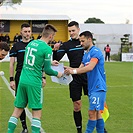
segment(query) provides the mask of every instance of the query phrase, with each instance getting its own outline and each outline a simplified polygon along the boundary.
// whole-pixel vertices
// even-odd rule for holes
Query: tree
[[[3,4],[7,5],[12,6],[10,5],[17,4],[21,4],[22,2],[22,0],[0,0],[0,6],[5,5]]]
[[[12,3],[15,4],[21,4],[22,2],[22,0],[12,0]]]
[[[102,20],[94,17],[93,18],[89,18],[83,23],[104,23]]]

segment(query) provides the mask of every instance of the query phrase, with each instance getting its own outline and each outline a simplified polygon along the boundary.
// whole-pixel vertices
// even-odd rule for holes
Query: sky
[[[129,23],[132,24],[133,24],[133,4],[132,0],[128,0],[124,1],[120,0],[80,0],[22,0],[22,1],[21,5],[16,5],[12,6],[18,9],[23,8],[29,13],[40,13],[48,15],[66,15],[72,20],[78,21],[80,23],[84,23],[88,18],[92,18],[94,17],[100,19],[107,24],[125,24],[129,19]]]

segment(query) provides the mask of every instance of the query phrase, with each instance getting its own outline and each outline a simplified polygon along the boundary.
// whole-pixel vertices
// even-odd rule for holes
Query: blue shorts
[[[106,92],[104,91],[100,91],[96,92],[93,92],[89,97],[89,101],[90,105],[89,110],[95,110],[99,111],[100,110],[104,110],[104,103],[106,99]]]

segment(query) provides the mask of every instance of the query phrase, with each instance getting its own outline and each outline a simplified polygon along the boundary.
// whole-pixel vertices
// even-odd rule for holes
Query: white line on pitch
[[[1,76],[3,80],[12,94],[14,97],[15,99],[15,92],[11,89],[9,84],[7,80],[4,76]],[[32,121],[32,115],[30,111],[27,109],[29,108],[25,108],[26,113],[28,118],[29,118],[30,122]],[[41,127],[40,131],[41,129],[41,133],[46,133],[42,127]]]

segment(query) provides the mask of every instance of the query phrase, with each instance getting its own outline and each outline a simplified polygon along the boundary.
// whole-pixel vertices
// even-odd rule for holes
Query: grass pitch
[[[107,95],[107,104],[109,108],[110,116],[108,120],[106,121],[105,126],[108,132],[111,133],[132,133],[133,131],[133,125],[132,120],[133,122],[132,97],[132,92],[133,82],[132,78],[133,68],[132,63],[128,62],[105,62],[105,67],[107,79],[107,84],[108,88]],[[47,133],[76,133],[75,125],[73,119],[73,106],[70,98],[69,97],[69,90],[68,86],[62,85],[57,84],[52,82],[49,76],[47,76],[47,84],[45,88],[44,89],[44,102],[42,114],[42,127],[46,132]],[[13,102],[14,102],[14,98],[3,81],[1,77],[0,78],[0,133],[6,133],[7,131],[7,125],[9,118],[11,115],[13,111],[14,107]],[[82,96],[82,103],[83,127],[83,131],[84,133],[86,127],[88,116],[88,99],[86,96]],[[4,71],[5,72],[5,76],[9,82],[9,62],[3,62],[1,63],[0,64],[0,71]],[[19,120],[15,133],[19,133],[21,130],[21,124]],[[31,133],[30,126],[30,122],[27,117],[28,128]],[[66,65],[69,63],[65,63]]]

